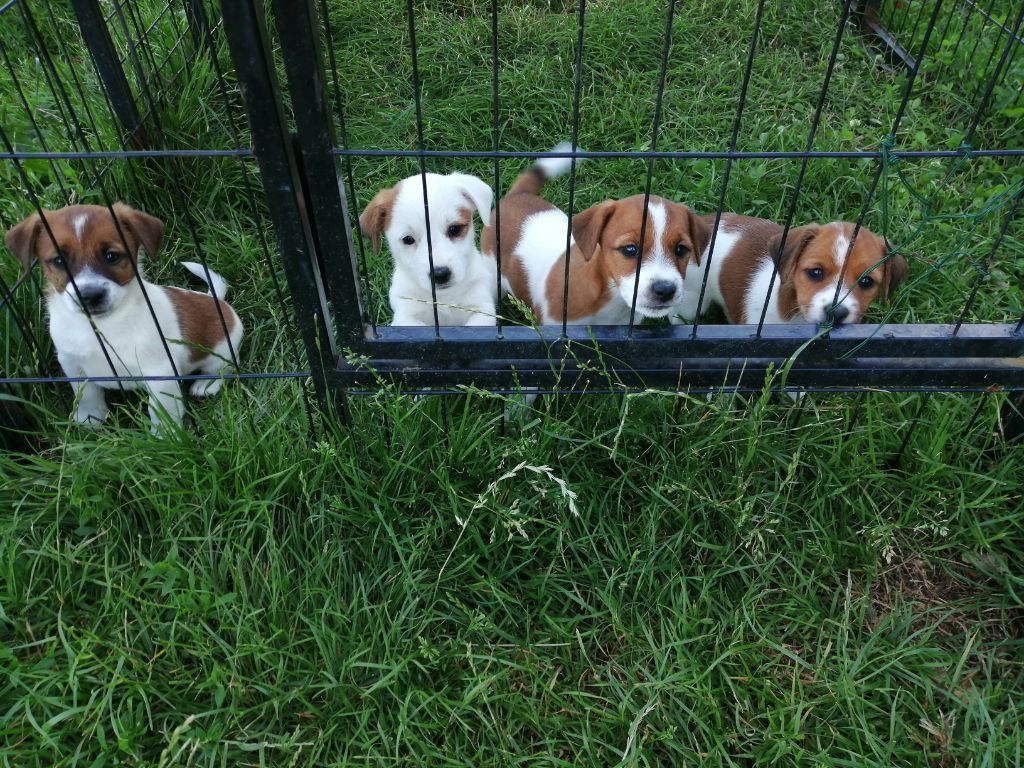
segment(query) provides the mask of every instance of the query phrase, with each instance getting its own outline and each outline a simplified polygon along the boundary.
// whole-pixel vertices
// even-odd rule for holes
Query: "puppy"
[[[781,253],[764,323],[860,323],[871,303],[877,299],[886,300],[907,276],[908,264],[902,256],[890,253],[886,240],[862,227],[852,247],[854,224],[847,222],[833,222],[825,225],[811,224],[790,229]],[[713,304],[722,307],[730,323],[759,323],[784,228],[771,221],[727,213],[722,215],[710,264],[706,252],[696,252],[687,272],[680,314],[687,321],[694,320],[702,284],[707,273],[707,284],[701,315]],[[701,217],[708,228],[714,227],[714,214]]]
[[[645,235],[640,234],[644,205],[644,195],[602,202],[573,216],[570,245],[567,312],[564,308],[566,243],[568,216],[538,195],[545,182],[570,170],[569,158],[544,158],[519,176],[500,203],[501,264],[503,288],[528,304],[540,324],[561,324],[564,310],[569,324],[628,324],[636,289],[636,320],[674,316],[683,290],[683,275],[692,254],[702,252],[711,233],[708,227],[686,207],[653,195],[648,199]],[[482,232],[481,247],[486,254],[496,253],[494,221]],[[569,145],[560,145],[553,151],[569,151]]]
[[[422,175],[415,175],[377,193],[360,217],[360,225],[375,253],[379,252],[381,234],[385,236],[394,261],[389,297],[395,326],[434,326],[432,284],[436,295],[438,325],[494,325],[496,316],[497,276],[494,260],[484,257],[476,248],[472,213],[474,208],[483,220],[488,215],[494,194],[489,186],[475,176],[459,173],[444,175],[429,173],[425,175],[431,239],[428,244]]]
[[[223,300],[228,286],[222,277],[211,271],[212,294],[152,284],[143,279],[139,255],[140,247],[152,258],[158,253],[165,225],[157,218],[117,202],[111,211],[103,206],[77,205],[43,213],[45,224],[37,212],[7,231],[5,242],[27,272],[37,257],[48,283],[46,298],[50,332],[63,372],[69,377],[168,376],[196,373],[218,374],[231,364],[229,346],[238,354],[244,329],[235,311]],[[172,380],[120,383],[126,387],[145,387],[150,395],[149,411],[155,433],[159,430],[162,410],[179,426],[184,412],[180,383]],[[77,405],[73,417],[78,422],[96,425],[103,422],[108,412],[103,389],[119,389],[119,382],[73,382]],[[195,381],[190,390],[196,396],[211,396],[220,390],[223,379]],[[187,270],[205,281],[205,272],[199,263],[183,262]]]

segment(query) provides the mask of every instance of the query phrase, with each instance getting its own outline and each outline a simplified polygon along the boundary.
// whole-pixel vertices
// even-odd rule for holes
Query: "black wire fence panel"
[[[287,292],[233,63],[227,48],[219,6],[202,0],[139,2],[84,0],[57,3],[16,0],[0,6],[0,89],[4,95],[0,121],[0,178],[7,192],[0,209],[0,223],[5,231],[33,213],[43,217],[42,239],[53,240],[54,212],[68,205],[89,204],[111,208],[120,201],[162,220],[167,227],[160,252],[146,255],[146,279],[155,283],[205,290],[178,262],[194,262],[223,276],[231,288],[229,298],[248,329],[244,350],[229,349],[230,375],[248,379],[290,372],[298,382],[308,377],[308,364],[293,331],[294,313]],[[0,377],[5,389],[26,400],[48,402],[63,409],[71,399],[67,373],[60,370],[47,329],[44,296],[47,284],[38,265],[26,273],[14,258],[0,261],[0,330],[3,340]],[[120,383],[140,383],[114,363],[109,343],[96,331],[97,342],[108,362],[107,377]],[[169,337],[163,345],[174,376],[185,383],[198,377],[175,367],[171,350],[176,341]],[[159,321],[138,271],[135,278],[157,329]],[[215,320],[228,336],[222,310]],[[59,387],[40,387],[41,382],[61,383]],[[118,226],[125,252],[130,248]],[[78,291],[73,276],[68,291]]]
[[[310,378],[322,406],[345,389],[480,387],[494,389],[760,388],[768,378],[777,386],[848,390],[863,388],[984,391],[1024,388],[1024,262],[1018,213],[1024,182],[1022,5],[1008,0],[843,0],[812,4],[727,0],[720,8],[684,8],[675,0],[642,0],[627,4],[475,0],[438,6],[407,0],[248,0],[141,2],[78,0],[56,3],[16,0],[0,6],[0,84],[6,97],[0,115],[0,170],[6,190],[0,221],[6,229],[35,211],[84,202],[108,206],[121,199],[166,221],[169,245],[148,270],[155,282],[182,285],[187,280],[177,261],[197,261],[226,276],[249,336],[236,365],[242,377]],[[683,323],[643,320],[634,290],[627,322],[616,326],[576,326],[563,310],[560,322],[539,326],[515,297],[498,304],[492,326],[446,326],[436,311],[424,327],[394,326],[388,296],[392,257],[372,249],[358,218],[377,192],[413,175],[459,171],[477,176],[494,190],[494,206],[532,161],[565,158],[569,171],[542,193],[571,218],[605,199],[660,196],[718,220],[728,212],[777,221],[783,232],[780,253],[790,233],[811,222],[846,221],[887,239],[886,260],[906,259],[909,278],[856,325],[773,324],[768,294],[743,325],[730,325],[712,302],[706,274],[698,278],[700,311]],[[35,393],[44,381],[63,382],[45,329],[42,276],[7,258],[0,267],[3,334],[1,383]],[[773,288],[784,279],[775,263],[768,282]],[[552,151],[562,141],[581,149]],[[716,235],[705,258],[715,260]]]
[[[469,3],[438,11],[400,0],[371,4],[307,3],[302,19],[275,6],[292,96],[318,105],[296,120],[300,143],[321,153],[329,142],[343,193],[339,195],[331,173],[310,188],[319,218],[341,225],[324,253],[325,283],[340,275],[347,286],[340,302],[323,295],[333,312],[343,353],[330,382],[368,387],[395,378],[409,386],[537,384],[700,386],[758,384],[767,372],[790,365],[789,384],[834,386],[1021,387],[1022,277],[1018,204],[1024,184],[1019,43],[1022,7],[1009,1],[988,9],[962,2],[827,2],[811,19],[799,3],[790,9],[762,2],[733,2],[704,15],[671,2],[639,2],[622,11],[608,4]],[[658,194],[717,217],[729,212],[772,219],[789,231],[811,221],[847,220],[884,236],[910,265],[910,276],[886,305],[875,305],[860,327],[791,325],[769,329],[767,300],[745,327],[725,326],[717,311],[680,325],[642,324],[634,308],[624,327],[579,327],[567,322],[539,329],[515,302],[500,305],[494,328],[408,327],[393,327],[387,294],[391,262],[371,251],[356,218],[378,191],[409,175],[457,170],[477,175],[494,187],[496,202],[534,158],[571,156],[568,180],[543,192],[570,216],[607,198]],[[365,66],[363,54],[369,35],[391,52],[387,72]],[[323,72],[328,109],[306,74]],[[585,150],[552,154],[550,147],[566,139]],[[325,170],[324,157],[313,154],[306,162]],[[305,43],[312,37],[322,46],[316,56]],[[701,307],[712,300],[702,285]]]

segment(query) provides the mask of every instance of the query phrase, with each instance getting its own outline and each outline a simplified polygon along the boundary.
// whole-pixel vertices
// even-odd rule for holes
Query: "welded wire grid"
[[[367,94],[346,92],[346,69],[359,59],[345,47],[354,33],[342,7],[320,0],[315,5],[325,43],[326,95],[335,123],[333,153],[349,210],[337,212],[354,226],[353,253],[315,253],[334,312],[334,330],[345,339],[370,338],[368,368],[374,365],[372,341],[389,318],[385,299],[389,262],[367,253],[357,218],[384,178],[390,185],[413,172],[464,170],[477,173],[494,187],[496,206],[511,179],[560,139],[586,148],[572,152],[566,199],[554,201],[571,216],[602,195],[577,163],[638,163],[643,172],[628,172],[635,191],[679,200],[702,212],[736,212],[775,218],[788,230],[802,222],[808,168],[823,162],[854,183],[856,205],[835,213],[887,236],[911,258],[911,278],[890,308],[876,310],[876,319],[956,323],[999,320],[1013,312],[1019,331],[1024,319],[1018,290],[1004,290],[1000,314],[975,317],[977,297],[992,285],[991,271],[1013,229],[1024,180],[1008,171],[1005,189],[982,191],[950,214],[950,200],[964,192],[954,181],[975,163],[986,162],[1010,171],[1020,167],[1021,43],[1021,8],[944,0],[896,3],[847,0],[837,4],[836,26],[825,32],[820,87],[806,102],[808,129],[800,146],[760,146],[745,129],[750,109],[771,104],[772,94],[757,86],[759,51],[779,41],[764,39],[765,1],[752,6],[748,44],[735,80],[734,110],[721,135],[710,135],[702,148],[672,145],[677,134],[662,124],[694,106],[693,94],[669,72],[680,32],[673,30],[677,0],[665,2],[645,148],[606,146],[580,106],[586,92],[590,110],[600,109],[599,77],[587,67],[588,24],[603,11],[582,1],[561,10],[572,23],[571,77],[558,84],[552,103],[563,104],[562,132],[530,146],[508,144],[503,71],[523,65],[503,19],[513,9],[492,0],[480,26],[488,44],[476,73],[489,85],[489,141],[483,146],[432,146],[432,115],[445,116],[445,85],[420,66],[424,10],[411,0],[402,3],[405,43],[383,88],[405,95],[411,108],[394,115],[356,110]],[[2,123],[4,150],[0,160],[9,187],[24,193],[3,212],[5,229],[31,211],[83,200],[107,205],[121,198],[168,221],[169,233],[188,240],[189,258],[207,262],[208,217],[192,205],[193,184],[210,164],[232,164],[240,173],[236,203],[272,280],[273,294],[258,299],[290,318],[264,224],[264,207],[276,205],[260,195],[254,176],[246,121],[222,40],[223,22],[215,9],[195,0],[146,7],[126,2],[74,2],[78,20],[92,13],[92,23],[80,28],[74,16],[58,13],[53,4],[14,0],[0,7],[5,89],[16,96]],[[900,68],[898,109],[884,123],[866,118],[844,149],[816,150],[831,98],[833,77],[855,35],[857,45],[878,53],[880,70]],[[5,326],[4,383],[58,382],[39,301],[39,270],[20,277],[7,262],[0,274]],[[935,87],[956,87],[963,107],[959,120],[942,135],[916,125],[922,99]],[[936,317],[921,317],[900,296],[928,289],[929,281],[952,279],[963,285],[962,303]],[[750,207],[735,192],[737,178],[788,174],[785,199]],[[409,145],[374,142],[366,121],[403,121],[412,118]],[[167,123],[197,92],[196,79],[208,85],[207,99],[191,104],[216,130]],[[260,373],[244,360],[241,377],[305,378],[313,344],[303,332],[308,360]],[[334,260],[352,257],[362,299],[340,293]],[[914,244],[935,227],[944,227],[949,247],[939,254],[916,254]],[[890,222],[889,203],[899,196],[916,201],[916,220]],[[503,308],[494,328],[474,331],[502,342],[514,311]],[[420,348],[427,361],[447,344],[435,312],[433,333],[438,346]],[[681,182],[694,169],[706,180],[695,199]],[[509,376],[480,380],[495,390],[512,391],[516,381]],[[685,332],[696,341],[707,323],[699,314]],[[764,310],[753,332],[754,345],[765,337]],[[638,331],[635,294],[627,339]],[[307,194],[314,209],[324,201],[315,189]],[[25,50],[31,51],[36,69],[24,67]],[[286,66],[297,42],[285,41]],[[438,47],[436,24],[426,45]],[[311,227],[326,231],[327,215]],[[930,392],[934,383],[908,388]],[[560,334],[570,331],[563,315]],[[629,385],[613,380],[612,391]]]
[[[4,231],[34,212],[41,216],[44,237],[60,252],[46,212],[80,202],[109,208],[119,200],[165,221],[166,229],[161,259],[150,253],[146,273],[152,281],[197,288],[175,262],[186,259],[223,274],[235,288],[228,298],[237,309],[250,300],[286,330],[293,316],[278,275],[279,260],[270,243],[256,167],[216,7],[200,0],[172,0],[161,6],[119,1],[76,0],[70,5],[14,0],[0,7],[0,82],[7,99],[0,123],[0,175],[8,192],[0,219]],[[70,385],[86,379],[62,374],[50,343],[43,308],[44,283],[38,267],[23,275],[14,260],[5,258],[0,266],[0,301],[4,344],[0,370],[0,384],[29,402],[48,398],[36,384],[60,383],[57,398],[70,403]],[[134,276],[155,327],[139,331],[160,334],[172,375],[127,376],[101,334],[92,326],[110,374],[91,381],[159,387],[169,379],[184,383],[216,377],[177,370],[169,344],[178,343],[160,324],[138,269]],[[256,360],[228,345],[233,370],[227,376],[244,380],[267,378],[303,380],[309,375],[293,333],[283,332],[274,362]],[[261,261],[271,289],[258,297],[238,296],[239,253],[247,263]],[[225,338],[230,337],[220,304],[214,304]],[[124,252],[130,252],[121,224],[114,219]],[[253,321],[243,307],[239,313],[251,332]],[[73,274],[67,290],[79,292]]]
[[[646,171],[634,190],[650,197],[658,163],[685,165],[695,161],[722,160],[721,183],[714,196],[716,224],[724,209],[757,216],[759,212],[728,204],[735,163],[741,163],[740,172],[764,172],[754,161],[799,163],[778,220],[784,225],[783,244],[791,228],[805,222],[801,215],[806,171],[812,163],[850,160],[850,172],[859,179],[859,205],[841,217],[856,221],[853,245],[867,219],[913,259],[908,289],[934,278],[936,272],[950,266],[978,273],[957,312],[919,319],[956,324],[956,333],[974,309],[979,290],[1013,220],[1023,182],[1018,175],[1014,183],[953,216],[941,210],[943,190],[971,162],[985,158],[1006,168],[1018,167],[1023,151],[1013,124],[1019,113],[1024,67],[1019,34],[1024,7],[1006,3],[999,14],[974,2],[881,2],[846,0],[841,4],[802,149],[751,151],[742,148],[744,114],[750,103],[766,100],[764,92],[747,96],[752,72],[756,70],[765,2],[757,4],[729,136],[721,136],[722,149],[695,150],[658,143],[667,73],[673,42],[672,22],[677,2],[665,3],[664,33],[647,149],[635,151],[602,151],[601,146],[574,153],[568,180],[567,214],[577,212],[577,158],[642,160]],[[336,153],[344,163],[353,220],[377,188],[356,188],[351,170],[353,160],[411,159],[417,172],[483,167],[477,161],[488,157],[494,162],[487,177],[499,200],[507,182],[525,167],[527,159],[541,156],[546,146],[502,148],[502,126],[509,118],[501,113],[501,67],[522,65],[504,54],[499,32],[497,0],[490,4],[491,149],[430,147],[424,128],[424,109],[444,109],[443,96],[433,106],[427,93],[445,91],[443,82],[423,82],[418,54],[416,5],[410,0],[404,4],[409,71],[396,61],[395,89],[408,85],[414,106],[415,147],[352,146],[343,127]],[[830,99],[832,78],[844,47],[860,27],[869,34],[862,42],[905,69],[898,109],[888,122],[866,135],[859,148],[842,151],[816,151],[819,128]],[[961,89],[962,121],[943,136],[922,132],[907,115],[919,112],[919,102],[937,85]],[[587,23],[587,3],[575,5],[576,33],[572,81],[563,84],[571,105],[563,119],[574,146],[580,134],[580,94],[585,80],[597,80],[587,69],[585,51]],[[324,3],[322,10],[337,117],[345,125],[344,74],[333,46],[340,36]],[[371,322],[387,322],[384,280],[367,278],[365,249],[357,231],[360,265]],[[942,224],[953,234],[948,253],[938,254],[930,264],[912,258],[915,244],[928,229]],[[888,208],[895,189],[920,201],[918,222],[893,233]],[[1001,220],[996,238],[980,257],[975,241],[984,240],[993,218]],[[762,337],[768,301],[767,294],[754,336]],[[886,321],[905,308],[897,298],[893,308],[879,315]],[[699,313],[691,328],[694,338],[703,322]],[[634,294],[629,331],[635,324],[636,298]],[[500,312],[495,335],[503,335]],[[405,175],[392,173],[392,183]],[[714,260],[714,239],[708,259]],[[569,290],[566,264],[565,293]]]

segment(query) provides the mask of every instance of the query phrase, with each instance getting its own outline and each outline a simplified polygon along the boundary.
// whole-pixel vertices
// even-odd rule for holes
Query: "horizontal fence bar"
[[[740,386],[759,390],[772,374],[774,387],[818,388],[833,391],[887,390],[892,388],[973,391],[1024,391],[1024,362],[1019,358],[860,358],[839,364],[813,365],[796,361],[784,379],[778,375],[783,362],[775,358],[718,359],[700,358],[633,359],[628,367],[618,365],[614,371],[605,371],[596,363],[579,364],[576,360],[486,360],[471,364],[421,368],[406,360],[373,360],[372,369],[344,363],[331,375],[331,384],[341,387],[372,387],[391,382],[406,387],[422,387],[467,385],[486,389],[507,387],[510,380],[524,387],[556,387],[562,390],[593,386],[645,388],[710,389]]]
[[[569,152],[468,150],[422,150],[348,149],[335,149],[331,150],[334,156],[371,157],[497,159],[575,158],[582,159],[780,159],[879,159],[885,154],[888,158],[908,159],[951,158],[963,156],[980,157],[1024,157],[1024,149],[921,150],[907,151],[895,150],[885,153],[879,150],[847,151],[801,151],[781,152],[759,151],[579,151],[574,154]],[[189,149],[86,151],[28,151],[0,152],[0,160],[57,160],[96,159],[237,157],[248,158],[254,157],[253,150],[244,148],[219,150]]]
[[[401,388],[401,393],[408,396],[454,396],[482,392],[492,395],[578,395],[614,395],[648,393],[669,395],[708,394],[728,394],[737,393],[746,394],[763,391],[765,386],[721,385],[693,387],[678,390],[661,387],[633,386],[621,385],[609,387],[606,383],[603,387],[591,386],[581,389],[547,387],[501,386],[478,390],[469,385],[442,387]],[[910,386],[860,387],[790,386],[772,386],[774,392],[797,392],[827,394],[848,394],[869,392],[890,393],[950,393],[949,387]],[[364,397],[380,394],[380,387],[347,388],[346,395]],[[973,387],[967,386],[955,391],[974,394],[990,392],[990,387]]]
[[[924,150],[908,151],[894,150],[887,152],[879,150],[845,151],[671,151],[597,151],[557,152],[470,150],[451,151],[441,150],[423,150],[343,149],[335,148],[333,154],[339,156],[361,157],[444,158],[497,159],[575,158],[582,159],[803,159],[879,159],[883,157],[905,159],[930,158],[951,158],[964,156],[991,157],[1024,157],[1024,149],[990,149]]]
[[[302,371],[268,372],[251,372],[247,373],[227,372],[212,374],[151,375],[97,376],[81,376],[77,377],[59,376],[37,377],[0,377],[0,385],[11,384],[20,384],[29,385],[58,383],[56,384],[91,382],[99,384],[112,383],[173,381],[184,382],[223,380],[228,381],[237,380],[241,381],[307,378],[313,374],[310,370]]]
[[[860,324],[835,327],[826,334],[812,324],[764,325],[758,338],[756,325],[700,325],[694,334],[691,325],[645,326],[635,327],[631,335],[627,326],[567,326],[563,336],[560,326],[505,326],[499,339],[492,328],[480,327],[444,327],[440,328],[379,326],[377,337],[358,345],[354,351],[374,358],[419,360],[446,363],[489,358],[556,359],[573,356],[593,361],[599,357],[616,364],[645,356],[734,358],[757,357],[788,358],[802,349],[801,360],[811,362],[836,361],[848,356],[883,358],[918,357],[987,357],[1000,358],[1024,356],[1024,336],[1011,324],[963,324],[955,336],[953,324]]]
[[[22,160],[41,159],[45,160],[76,159],[121,159],[144,158],[170,158],[174,157],[185,158],[208,157],[254,157],[253,149],[239,148],[241,149],[211,150],[196,149],[156,150],[65,151],[42,152],[30,151],[0,152],[0,160]]]

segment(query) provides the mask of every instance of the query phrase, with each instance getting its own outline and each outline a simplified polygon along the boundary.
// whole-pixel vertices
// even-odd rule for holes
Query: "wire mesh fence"
[[[0,128],[3,150],[0,168],[8,192],[2,216],[4,229],[12,233],[19,221],[27,220],[25,261],[4,260],[1,278],[5,348],[1,371],[5,388],[25,401],[48,403],[87,398],[93,386],[111,389],[139,388],[175,394],[184,385],[197,391],[226,375],[243,379],[282,378],[305,380],[309,371],[289,328],[294,319],[285,293],[239,95],[218,8],[193,0],[160,4],[77,1],[71,4],[8,2],[0,12],[3,91],[7,96]],[[209,297],[209,331],[228,340],[218,354],[224,366],[198,368],[191,363],[197,354],[183,354],[184,322],[160,310],[167,300],[157,282],[199,288],[189,271],[210,285],[221,274],[229,285],[242,282],[242,316],[269,319],[284,331],[277,340],[262,344],[262,356],[244,356],[227,328],[237,320],[224,305]],[[87,369],[60,356],[44,313],[55,283],[67,283],[62,293],[79,312],[87,337],[82,342],[99,362]],[[89,302],[90,274],[108,267],[120,254],[131,269],[121,269],[127,299],[112,308]],[[118,204],[123,201],[165,224],[167,236],[148,240],[139,255],[139,235]],[[262,280],[248,292],[245,285],[254,264],[262,265]],[[84,246],[113,226],[95,254]],[[143,346],[156,344],[162,349],[144,360]],[[180,420],[180,402],[164,402]],[[43,253],[61,257],[60,262],[44,263]],[[191,262],[196,268],[184,271],[177,262]]]
[[[1021,9],[1011,2],[835,2],[808,16],[763,2],[736,3],[725,21],[653,0],[622,8],[604,3],[466,2],[439,9],[409,1],[372,4],[222,1],[219,8],[196,0],[148,4],[75,0],[69,7],[17,0],[2,7],[5,107],[1,167],[11,195],[3,212],[5,229],[34,212],[87,201],[108,207],[122,199],[166,221],[174,255],[149,268],[163,283],[182,284],[177,255],[244,282],[261,263],[263,277],[241,288],[239,314],[255,336],[234,362],[241,378],[311,378],[322,405],[338,390],[371,390],[391,381],[410,391],[479,387],[502,391],[614,391],[650,387],[759,390],[764,384],[818,390],[1007,391],[1024,385],[1019,204],[1023,188]],[[446,214],[427,173],[473,175],[493,192],[493,205],[468,206],[470,232],[493,225],[493,314],[480,326],[447,325],[440,311],[457,302],[434,277],[441,261],[429,222]],[[550,276],[558,309],[542,317],[514,284],[516,228],[500,212],[516,179],[538,160],[565,168],[540,194],[564,217],[553,249],[567,253]],[[429,319],[419,326],[396,325],[389,289],[396,263],[359,221],[378,193],[413,178],[427,228],[422,268]],[[569,310],[584,290],[576,226],[604,202],[638,196],[638,257],[607,280],[622,290],[624,319],[611,324]],[[28,398],[59,377],[43,314],[44,277],[7,261],[3,272],[4,384]],[[703,220],[708,237],[676,267],[692,304],[686,312],[645,312],[641,287],[661,205],[684,204]],[[782,257],[811,223],[849,222],[822,319],[804,312],[777,323],[777,297],[792,281]],[[731,244],[730,217],[739,214],[771,222],[781,233],[751,311],[732,317],[714,277]],[[908,264],[905,282],[879,294],[858,324],[836,314],[864,279],[881,281],[898,259]],[[887,247],[865,267],[853,258],[854,248],[876,234]],[[388,50],[388,67],[366,53],[374,47]],[[110,380],[126,378],[111,359]],[[203,379],[175,371],[172,380]]]

